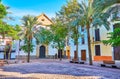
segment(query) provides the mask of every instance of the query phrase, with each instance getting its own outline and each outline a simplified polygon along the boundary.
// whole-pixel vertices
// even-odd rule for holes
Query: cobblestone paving
[[[9,72],[17,74],[15,75],[20,75],[20,77],[22,73],[23,77],[25,76],[23,75],[30,75],[26,78],[20,78],[18,77],[17,79],[37,79],[35,78],[39,79],[120,79],[120,69],[106,68],[101,67],[97,66],[91,66],[89,65],[69,63],[68,61],[51,61],[43,60],[42,62],[42,60],[38,62],[27,63],[21,64],[17,64],[9,65],[2,67],[2,68],[4,72]],[[14,78],[7,78],[10,79],[15,79],[17,78],[12,77]],[[41,76],[43,77],[43,74],[46,78],[42,78],[41,77]],[[54,76],[52,76],[50,78],[50,74]],[[5,75],[0,75],[0,77],[3,76]],[[29,76],[31,75],[30,74],[35,76],[33,77],[34,76]],[[5,79],[7,79],[6,77]],[[61,78],[62,77],[64,78]]]

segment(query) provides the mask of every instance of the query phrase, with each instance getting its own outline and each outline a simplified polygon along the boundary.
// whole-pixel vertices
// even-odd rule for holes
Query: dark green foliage
[[[4,18],[7,14],[6,8],[1,2],[0,0],[0,19]]]
[[[46,45],[50,44],[50,43],[52,40],[53,36],[50,29],[40,28],[40,30],[33,36],[36,38],[38,45],[39,43],[42,44],[46,44]],[[47,27],[48,27],[48,26],[47,25]]]
[[[54,24],[53,24],[48,28],[50,29],[44,28],[40,28],[40,30],[35,34],[35,38],[36,38],[38,43],[43,44],[50,45],[48,44],[52,43],[52,46],[58,49],[64,49],[65,43],[65,39],[68,31],[64,24],[63,24],[59,21],[55,19]]]
[[[113,32],[108,33],[108,40],[103,40],[102,42],[106,45],[110,45],[114,47],[116,46],[120,46],[120,28],[120,24],[116,24],[119,25],[119,27],[115,28]]]
[[[21,30],[19,26],[12,27],[14,26],[9,25],[6,23],[1,21],[0,24],[0,35],[1,35],[3,39],[7,36],[9,36],[13,38],[14,39],[19,39],[19,38],[18,34],[20,30]]]
[[[28,40],[26,39],[24,39],[24,43],[25,43],[22,47],[21,45],[21,49],[25,51],[25,53],[28,53],[28,51],[33,52],[34,48],[34,46],[31,42],[29,46],[28,44]]]
[[[55,18],[54,21],[54,23],[48,28],[50,29],[44,28],[41,27],[39,31],[37,31],[36,35],[35,33],[35,38],[36,38],[38,45],[39,43],[42,44],[49,45],[49,44],[53,46],[51,47],[57,48],[59,50],[63,50],[65,46],[65,42],[68,31],[64,24],[62,22]],[[61,56],[60,59],[61,61]]]
[[[51,31],[53,36],[53,42],[56,48],[60,49],[64,49],[65,43],[65,39],[67,35],[68,30],[67,29],[64,24],[63,25],[60,21],[56,21],[51,27]]]

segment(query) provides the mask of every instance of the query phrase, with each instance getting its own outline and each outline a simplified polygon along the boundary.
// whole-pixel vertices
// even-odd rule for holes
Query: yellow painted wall
[[[112,56],[112,47],[111,46],[107,46],[102,43],[97,43],[99,44],[95,44],[91,45],[92,51],[92,56],[95,56],[95,45],[100,45],[100,48],[101,56]]]
[[[45,16],[47,15],[41,14],[42,15],[38,16],[38,21],[43,24],[39,24],[41,25],[48,26],[46,25],[51,25],[53,23]]]
[[[101,47],[102,51],[101,49],[101,55],[104,56],[112,56],[112,47],[110,46],[106,46],[102,44],[101,43]]]
[[[39,58],[39,51],[40,45],[37,45],[36,48],[36,57]]]
[[[69,60],[70,58],[70,46],[66,46],[66,55],[68,58]],[[68,51],[69,49],[69,53]]]
[[[92,29],[90,30],[91,34],[90,32],[91,38],[91,47],[92,55],[92,59],[95,55],[95,45],[100,45],[101,56],[112,56],[113,54],[112,47],[109,45],[107,45],[107,46],[103,44],[103,43],[99,41],[97,42],[93,41],[93,38],[91,37],[94,37],[94,29]],[[111,28],[108,32],[103,26],[100,28],[99,27],[100,31],[100,40],[107,40],[108,38],[106,37],[108,37],[107,33],[112,32],[112,25]]]

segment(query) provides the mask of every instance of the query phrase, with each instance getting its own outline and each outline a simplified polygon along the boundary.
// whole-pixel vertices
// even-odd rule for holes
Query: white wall
[[[81,50],[86,50],[86,55],[87,61],[89,56],[88,55],[88,48],[87,37],[87,33],[85,29],[84,30],[82,33],[81,30],[81,28],[79,28],[79,30],[81,33],[82,34],[84,35],[85,43],[86,44],[82,44],[81,36],[78,40],[79,41],[78,50],[78,56],[80,59],[81,61]],[[69,40],[70,47],[70,51],[71,55],[70,53],[71,57],[74,57],[74,51],[76,50],[76,46],[74,44],[74,40],[72,39]]]
[[[16,54],[17,56],[19,52],[19,55],[26,55],[28,54],[23,51],[24,50],[19,51],[19,40],[16,40],[15,43],[16,48],[15,46],[16,50]],[[31,51],[31,55],[36,55],[36,42],[34,38],[32,42],[34,45],[34,49],[32,53]],[[20,42],[20,46],[24,45],[24,41],[23,40]]]
[[[48,55],[56,55],[54,54],[58,53],[57,49],[52,47],[51,44],[48,46]]]

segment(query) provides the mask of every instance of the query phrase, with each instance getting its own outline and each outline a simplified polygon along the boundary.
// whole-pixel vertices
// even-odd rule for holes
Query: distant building
[[[12,38],[8,37],[6,37],[3,39],[1,35],[0,38],[0,45],[6,45],[7,43],[11,43],[12,42]]]
[[[5,59],[5,46],[8,44],[12,44],[12,38],[10,37],[6,37],[3,39],[1,35],[0,38],[0,59]],[[16,57],[15,49],[13,45],[12,48],[10,55],[10,59],[15,59]]]
[[[33,52],[31,53],[31,57],[40,58],[51,58],[55,57],[56,54],[58,54],[58,50],[57,49],[52,47],[50,43],[50,45],[41,44],[37,45],[36,42],[36,41],[33,37],[33,43],[35,47],[34,48]],[[42,14],[37,17],[38,18],[38,22],[40,22],[40,24],[34,27],[34,31],[35,29],[37,33],[37,30],[40,30],[41,26],[43,28],[49,29],[48,25],[49,26],[54,23],[44,14]],[[25,56],[28,54],[26,53],[22,50],[19,51],[19,41],[16,42],[17,46],[16,50],[17,50],[16,54],[21,56]],[[21,47],[24,43],[24,41],[21,41],[20,44]]]

